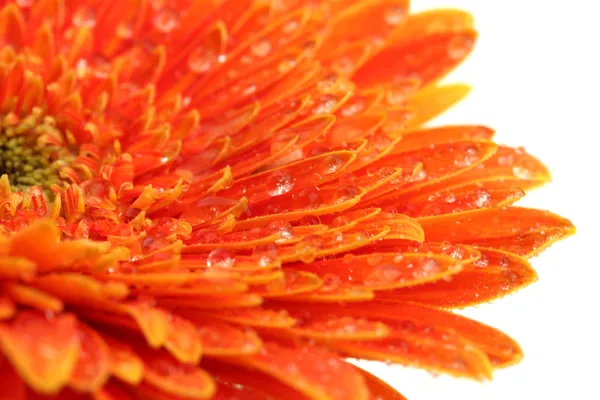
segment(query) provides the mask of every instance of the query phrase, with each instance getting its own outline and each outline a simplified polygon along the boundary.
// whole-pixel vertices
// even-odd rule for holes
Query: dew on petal
[[[134,34],[134,30],[133,25],[129,22],[120,22],[117,26],[116,30],[116,34],[118,38],[125,39],[130,39],[132,38]]]
[[[450,42],[447,50],[449,58],[453,60],[460,60],[466,56],[471,50],[474,44],[473,36],[467,35],[460,35],[453,38]]]
[[[296,178],[292,175],[284,170],[278,170],[270,175],[267,179],[266,185],[269,195],[274,196],[280,196],[291,191],[295,187]]]
[[[343,160],[342,159],[339,155],[334,154],[327,157],[324,162],[324,172],[326,175],[330,175],[336,173],[343,164]]]
[[[491,193],[487,190],[483,189],[478,189],[475,194],[475,198],[473,202],[474,203],[476,207],[481,208],[489,206],[491,202],[492,198],[492,197]]]
[[[162,33],[168,33],[172,31],[176,27],[178,23],[178,16],[172,9],[164,8],[155,14],[153,18],[153,25],[155,29]]]
[[[202,74],[208,71],[215,65],[218,63],[218,59],[217,55],[213,52],[207,49],[203,48],[198,48],[189,55],[188,60],[188,66],[191,71],[198,74]]]
[[[73,25],[82,28],[93,28],[96,24],[96,16],[94,10],[84,7],[80,7],[74,12],[72,19]]]
[[[206,260],[206,265],[209,267],[213,267],[228,268],[232,267],[235,262],[235,256],[234,252],[228,249],[224,248],[219,248],[210,252]]]
[[[388,25],[393,26],[397,25],[402,21],[406,14],[405,9],[399,6],[389,8],[385,13],[384,17],[385,21]]]
[[[262,58],[268,56],[272,49],[271,43],[266,39],[262,39],[258,41],[251,45],[251,53],[257,57]]]

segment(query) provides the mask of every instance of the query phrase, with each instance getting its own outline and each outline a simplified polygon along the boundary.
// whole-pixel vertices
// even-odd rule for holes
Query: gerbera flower
[[[16,400],[51,394],[63,399],[255,399],[270,398],[351,400],[402,397],[376,378],[344,361],[344,357],[383,360],[474,379],[489,379],[493,370],[520,360],[521,348],[504,333],[445,310],[486,302],[521,288],[537,278],[527,259],[575,230],[569,221],[549,212],[511,206],[529,190],[549,181],[548,169],[525,151],[493,143],[493,130],[480,126],[420,127],[466,95],[467,86],[437,83],[469,54],[477,37],[469,14],[454,9],[410,15],[407,0],[3,0],[0,15],[0,372],[3,396]]]

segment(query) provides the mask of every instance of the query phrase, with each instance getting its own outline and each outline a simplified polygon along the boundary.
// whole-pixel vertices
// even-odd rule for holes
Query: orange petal
[[[302,271],[290,270],[292,269],[283,269],[284,275],[281,279],[274,280],[264,285],[258,285],[251,288],[251,292],[259,295],[264,298],[275,298],[293,295],[303,293],[312,292],[320,287],[322,283],[321,279],[317,275]]]
[[[236,230],[246,230],[251,228],[264,226],[273,221],[296,221],[301,219],[306,216],[317,216],[341,212],[350,208],[359,202],[362,194],[364,193],[363,189],[351,185],[345,186],[343,185],[339,187],[330,187],[319,189],[307,188],[290,196],[281,196],[279,201],[253,207],[248,210],[252,218],[236,222]]]
[[[214,312],[209,312],[205,313],[212,318],[214,318],[241,325],[254,327],[269,328],[287,328],[292,326],[295,324],[295,320],[284,310],[275,311],[273,310],[260,308],[246,308],[226,310],[221,310]]]
[[[352,366],[331,353],[320,348],[308,345],[300,347],[289,347],[272,342],[264,343],[263,349],[258,355],[234,361],[242,365],[255,369],[272,376],[314,400],[368,400],[368,390],[360,373]]]
[[[467,29],[455,32],[432,33],[425,36],[417,36],[406,42],[392,45],[385,48],[362,66],[356,73],[353,79],[360,87],[366,87],[380,85],[392,81],[405,80],[409,78],[417,78],[421,81],[423,86],[440,79],[461,63],[473,48],[477,35],[473,30]]]
[[[266,201],[272,201],[272,198],[296,191],[300,188],[323,184],[336,178],[356,156],[354,152],[348,151],[336,151],[305,159],[276,169],[253,175],[249,177],[237,180],[232,187],[220,193],[223,197],[238,198],[243,195],[249,199],[250,205]]]
[[[80,345],[80,351],[75,368],[69,382],[69,386],[78,391],[85,392],[93,392],[103,387],[110,375],[110,364],[111,362],[110,351],[107,345],[97,332],[91,328],[79,323],[77,328]]]
[[[12,300],[7,297],[3,296],[0,296],[0,321],[3,320],[11,318],[15,313],[16,311],[16,307]]]
[[[364,39],[367,38],[372,40],[384,38],[390,34],[400,23],[405,23],[408,12],[409,0],[378,0],[374,1],[356,1],[343,8],[337,13],[333,17],[329,34],[325,39],[322,52],[325,56],[330,49],[334,49],[341,44],[345,42]],[[357,30],[357,25],[362,28]]]
[[[283,398],[290,400],[309,400],[309,398],[285,384],[265,374],[245,368],[216,362],[210,362],[203,365],[210,373],[217,382],[217,392],[213,400],[233,400],[237,399],[252,400],[265,400]]]
[[[0,276],[3,280],[8,279],[13,280],[28,279],[32,278],[36,270],[36,263],[24,257],[0,256]]]
[[[50,311],[51,312],[61,312],[64,306],[60,300],[44,292],[29,286],[14,284],[10,284],[5,287],[6,294],[16,303],[34,308],[42,312]]]
[[[77,335],[76,320],[73,315],[62,315],[51,318],[46,317],[40,313],[29,311],[22,311],[9,323],[0,323],[0,348],[22,379],[37,392],[48,394],[55,394],[66,385],[75,368],[80,351],[80,343]]]
[[[454,332],[485,352],[494,366],[499,367],[516,363],[522,358],[522,351],[518,344],[505,334],[498,330],[471,319],[450,312],[427,306],[403,302],[375,301],[369,311],[365,311],[365,307],[360,305],[349,305],[348,313],[363,315],[367,317],[379,318],[384,321],[391,319],[403,323],[407,329],[411,328],[411,323],[419,325],[430,325],[441,330],[448,330]]]
[[[342,282],[336,275],[330,275],[325,277],[324,284],[319,290],[314,293],[294,295],[277,299],[277,300],[304,303],[327,303],[350,302],[362,302],[372,300],[375,296],[374,292],[367,288],[358,287]]]
[[[393,153],[400,153],[414,150],[426,147],[432,144],[437,144],[470,139],[483,140],[491,140],[494,134],[494,131],[486,127],[478,125],[457,125],[455,126],[447,126],[428,128],[402,132],[402,139],[394,148]],[[498,152],[503,148],[500,145]]]
[[[475,181],[470,181],[449,186],[440,190],[430,191],[424,194],[419,193],[408,194],[400,200],[390,202],[398,212],[415,218],[426,217],[463,212],[483,208],[496,208],[512,204],[522,198],[525,194],[523,190],[519,188],[519,181],[514,179],[506,178]]]
[[[310,310],[296,310],[291,314],[300,322],[290,330],[279,333],[282,335],[291,334],[315,340],[370,340],[384,338],[389,334],[389,330],[385,324],[378,321],[373,321],[358,317],[347,316],[343,312],[321,313]]]
[[[397,168],[402,168],[403,176],[396,179],[396,183],[388,185],[368,195],[373,200],[368,200],[365,204],[375,204],[386,202],[392,202],[406,193],[421,190],[425,187],[430,187],[438,185],[445,185],[446,180],[464,173],[474,168],[493,155],[498,146],[489,141],[465,140],[448,143],[435,144],[424,148],[397,154],[390,154],[371,164],[367,168],[375,170],[392,167]]]
[[[527,190],[538,187],[550,181],[551,177],[547,168],[538,160],[534,157],[528,154],[521,148],[513,148],[505,146],[499,146],[495,154],[481,164],[461,175],[454,178],[449,184],[459,181],[467,181],[477,179],[493,178],[500,179],[508,179],[513,180],[518,187]]]
[[[170,308],[175,307],[190,308],[206,310],[247,307],[252,307],[260,305],[262,302],[262,298],[255,294],[232,294],[230,295],[224,295],[220,296],[216,295],[201,295],[183,299],[177,298],[162,298],[156,301],[159,305],[163,305]]]
[[[431,370],[447,373],[451,375],[482,380],[491,378],[492,366],[486,355],[467,341],[451,333],[433,331],[428,327],[421,327],[411,324],[408,332],[405,323],[393,324],[387,323],[391,330],[389,337],[377,340],[351,341],[337,341],[329,344],[334,348],[350,356],[419,366]]]
[[[203,352],[207,357],[241,357],[258,353],[262,346],[262,342],[258,335],[250,329],[237,327],[228,323],[217,321],[210,317],[204,318],[202,315],[190,310],[181,310],[180,313],[190,320],[196,327],[202,340]]]
[[[420,91],[408,98],[405,106],[413,112],[406,126],[407,129],[418,127],[426,123],[446,111],[467,96],[471,89],[470,86],[462,84],[454,84],[450,85],[434,86]]]
[[[546,211],[516,207],[506,207],[504,208],[484,209],[427,218],[422,218],[418,220],[425,232],[426,237],[431,241],[473,244],[507,250],[523,256],[532,256],[556,241],[574,233],[575,229],[570,221],[559,216]]]
[[[9,246],[8,254],[12,256],[19,256],[30,260],[34,262],[39,266],[43,266],[47,265],[48,261],[54,259],[56,255],[55,249],[60,240],[60,231],[54,222],[50,220],[35,220],[32,224],[22,230],[11,239]]]
[[[110,371],[113,376],[131,385],[137,385],[142,381],[144,364],[137,354],[133,351],[131,347],[120,341],[114,338],[104,334],[100,335],[108,347],[110,354]]]
[[[449,277],[459,272],[461,268],[457,261],[448,256],[423,254],[381,253],[371,253],[373,254],[356,256],[348,254],[342,258],[337,258],[319,261],[308,264],[297,264],[289,266],[300,270],[312,272],[325,279],[335,276],[343,282],[348,282],[351,286],[364,287],[374,290],[387,290],[395,288],[413,286]]]
[[[407,288],[389,292],[384,292],[377,298],[404,301],[409,301],[442,307],[463,307],[493,300],[522,288],[533,282],[537,279],[537,274],[525,259],[511,253],[479,247],[481,258],[463,268],[463,271],[447,280],[442,280],[420,286],[416,288]]]
[[[391,227],[385,226],[366,226],[366,230],[357,228],[348,231],[328,233],[321,237],[316,235],[306,237],[300,242],[293,247],[285,247],[280,251],[279,258],[283,263],[289,263],[299,261],[306,263],[310,263],[317,258],[322,258],[348,252],[382,240],[391,231]]]
[[[190,365],[179,363],[166,352],[146,349],[141,349],[138,353],[141,357],[144,363],[144,381],[148,384],[158,389],[163,392],[191,399],[205,399],[209,398],[214,394],[216,389],[215,384],[210,375],[201,369]]]
[[[409,42],[421,36],[439,33],[459,32],[468,29],[474,29],[474,24],[473,17],[467,12],[455,9],[435,9],[433,10],[412,14],[391,34],[388,40],[394,43],[404,43]]]

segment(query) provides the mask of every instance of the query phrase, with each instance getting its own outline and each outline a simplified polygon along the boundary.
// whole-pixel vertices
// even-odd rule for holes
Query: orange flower
[[[476,37],[471,17],[462,11],[444,10],[408,15],[408,0],[3,0],[0,22],[0,375],[5,398],[36,398],[33,393],[67,399],[254,399],[277,398],[333,400],[398,399],[403,397],[371,375],[343,361],[343,356],[390,361],[475,379],[488,379],[494,369],[519,361],[520,347],[502,332],[444,310],[486,302],[526,286],[537,277],[526,259],[575,230],[569,221],[548,212],[511,206],[527,191],[549,181],[548,169],[526,152],[492,142],[493,130],[480,126],[420,127],[461,99],[469,90],[463,85],[438,85],[438,81],[469,54]]]

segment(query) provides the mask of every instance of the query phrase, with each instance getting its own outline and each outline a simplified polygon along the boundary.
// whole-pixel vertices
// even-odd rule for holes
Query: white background
[[[579,229],[577,235],[557,244],[531,262],[539,275],[539,281],[518,293],[495,302],[462,311],[466,315],[501,329],[519,341],[526,356],[519,365],[495,373],[493,381],[484,384],[442,376],[436,378],[423,371],[374,363],[360,363],[397,388],[411,400],[435,399],[486,400],[557,399],[600,400],[600,323],[599,258],[596,252],[600,250],[600,196],[600,152],[598,146],[600,131],[600,14],[595,10],[600,7],[597,0],[412,0],[412,10],[421,10],[437,7],[452,7],[466,9],[474,15],[480,35],[474,52],[462,67],[445,80],[449,82],[466,82],[475,87],[467,99],[437,120],[435,124],[450,123],[482,123],[497,129],[496,141],[525,148],[548,165],[553,175],[553,183],[531,193],[519,204],[549,209],[571,219]]]

